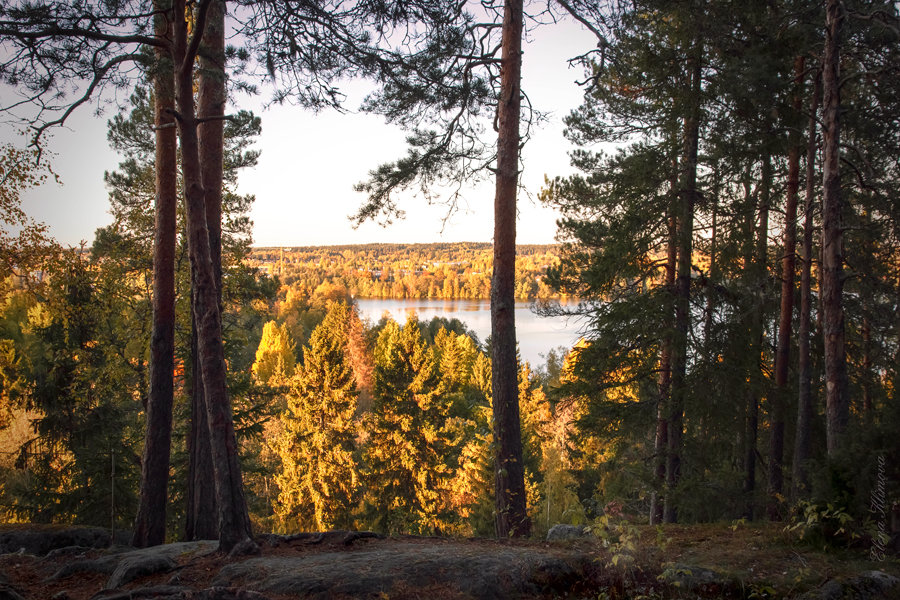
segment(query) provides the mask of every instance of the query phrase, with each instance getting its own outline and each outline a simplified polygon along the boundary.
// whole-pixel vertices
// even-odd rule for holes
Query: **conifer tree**
[[[350,529],[354,526],[358,492],[358,466],[355,453],[357,394],[353,371],[347,351],[349,309],[345,303],[331,303],[324,321],[313,331],[308,345],[304,350],[304,362],[296,377],[286,412],[282,415],[283,435],[278,444],[283,471],[275,478],[280,488],[279,505],[276,510],[283,524],[289,529],[299,526],[325,530],[336,528]]]
[[[270,321],[265,324],[252,370],[257,380],[262,383],[269,383],[274,377],[278,383],[293,377],[296,363],[295,345],[287,325],[283,323],[279,325],[274,321]]]
[[[375,349],[374,400],[368,428],[371,436],[366,453],[366,462],[368,469],[369,509],[373,523],[380,530],[391,532],[439,532],[444,518],[442,494],[453,474],[445,459],[453,450],[453,442],[446,434],[449,406],[439,392],[440,380],[435,353],[425,342],[414,314],[402,328],[394,321],[389,321],[379,335]]]
[[[3,476],[5,502],[11,501],[11,510],[17,520],[126,525],[136,510],[137,481],[140,475],[140,435],[139,402],[146,377],[141,343],[149,337],[149,303],[138,279],[129,277],[130,273],[111,264],[102,269],[76,250],[63,250],[47,258],[43,268],[54,275],[19,300],[32,296],[17,323],[3,323],[2,332],[5,353],[0,405],[13,400],[16,407],[27,408],[30,434],[20,449],[15,477]],[[10,303],[4,312],[18,303]]]
[[[175,303],[176,299],[175,268],[177,194],[177,148],[174,113],[174,86],[171,57],[160,47],[154,50],[157,63],[153,70],[155,149],[154,165],[156,190],[153,259],[153,332],[150,343],[150,383],[147,398],[147,424],[142,462],[141,497],[132,540],[136,547],[162,544],[165,538],[167,492],[169,475],[174,394],[175,328]],[[154,33],[162,38],[171,35],[172,26],[165,15],[171,3],[155,0]]]
[[[435,337],[434,344],[438,357],[443,389],[448,392],[460,392],[469,387],[472,374],[472,368],[478,352],[476,345],[469,335],[452,333],[442,326]]]
[[[845,434],[849,420],[849,402],[845,342],[845,319],[843,302],[844,268],[843,226],[842,221],[843,202],[841,186],[840,159],[841,93],[840,72],[841,37],[846,8],[838,0],[829,0],[826,5],[826,38],[823,62],[823,133],[824,139],[822,221],[822,303],[824,330],[827,452],[830,458],[846,446]]]

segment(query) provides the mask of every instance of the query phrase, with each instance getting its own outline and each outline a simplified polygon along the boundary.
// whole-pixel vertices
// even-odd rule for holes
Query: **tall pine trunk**
[[[666,459],[668,439],[668,417],[671,382],[671,354],[672,336],[667,331],[661,340],[659,366],[659,372],[657,380],[657,414],[654,441],[654,471],[657,488],[663,490],[666,479]],[[677,192],[677,172],[671,183],[671,198],[668,207],[667,223],[668,229],[665,288],[667,299],[667,308],[666,321],[672,318],[673,309],[670,298],[674,298],[677,252],[676,206]],[[663,504],[660,492],[654,491],[651,496],[650,517],[650,524],[660,524],[663,520]],[[677,169],[677,160],[673,166]]]
[[[892,403],[894,407],[900,407],[900,274],[898,274],[896,285],[895,312],[895,351],[893,363],[894,371],[892,385],[893,390]]]
[[[771,159],[767,150],[762,163],[759,188],[759,223],[757,233],[755,253],[748,271],[752,274],[750,284],[756,295],[754,306],[749,316],[748,346],[749,366],[747,377],[748,384],[746,392],[745,451],[744,462],[745,476],[743,490],[745,503],[744,516],[748,519],[754,519],[756,482],[756,461],[759,424],[760,386],[754,383],[763,377],[761,359],[763,345],[767,268],[768,229],[771,195],[772,173]]]
[[[515,304],[514,294],[516,219],[516,202],[519,168],[520,120],[521,42],[523,27],[523,0],[505,0],[502,37],[501,86],[498,108],[498,143],[494,224],[494,248],[491,296],[492,355],[492,396],[496,450],[495,471],[496,516],[495,529],[499,538],[530,535],[531,524],[527,514],[521,430],[518,401],[517,362],[514,312]]]
[[[677,522],[677,504],[675,490],[680,480],[684,405],[687,388],[686,384],[688,341],[690,326],[690,296],[694,209],[698,195],[697,184],[697,175],[701,109],[700,93],[702,88],[702,45],[696,40],[688,58],[687,72],[689,79],[686,91],[688,107],[683,121],[682,153],[679,186],[677,233],[678,253],[676,269],[675,298],[675,322],[671,359],[671,387],[668,423],[666,466],[666,489],[663,514],[663,522],[672,523]]]
[[[199,146],[202,182],[205,194],[205,211],[220,314],[222,308],[221,221],[222,217],[224,126],[223,118],[226,99],[225,81],[224,28],[225,5],[221,0],[214,0],[210,5],[200,50],[199,75],[198,112],[206,120],[199,125]],[[186,525],[187,539],[208,539],[216,535],[216,505],[214,489],[204,483],[210,481],[213,471],[208,427],[203,399],[203,384],[196,346],[196,319],[192,312],[192,355],[194,364],[189,449],[188,511]]]
[[[191,409],[191,418],[188,436],[188,485],[186,497],[187,507],[185,527],[186,540],[216,539],[218,536],[217,511],[215,487],[209,483],[214,480],[209,430],[207,419],[201,366],[199,356],[197,318],[194,311],[195,267],[191,261],[191,385],[190,389]]]
[[[848,383],[845,350],[845,327],[843,305],[843,256],[842,201],[839,157],[840,147],[840,59],[841,29],[844,16],[841,0],[828,0],[826,4],[826,30],[823,66],[823,111],[824,157],[823,167],[822,300],[826,395],[826,435],[828,456],[833,457],[845,446],[844,436],[849,420]]]
[[[154,162],[156,195],[153,267],[153,325],[150,352],[150,387],[146,409],[146,430],[142,466],[139,507],[133,530],[132,546],[143,547],[161,544],[165,541],[174,388],[175,264],[177,190],[177,133],[172,113],[175,100],[172,58],[167,51],[157,48],[153,80],[154,92],[155,158]],[[158,37],[171,40],[171,1],[155,0],[154,34]]]
[[[806,187],[804,205],[804,224],[801,260],[800,307],[798,318],[798,378],[799,382],[798,407],[792,463],[792,497],[795,501],[806,496],[809,489],[809,476],[806,463],[811,456],[811,424],[813,416],[813,407],[811,387],[810,342],[811,298],[811,274],[813,243],[813,216],[815,200],[815,163],[817,151],[817,114],[821,79],[816,75],[811,102],[808,129],[806,167]]]
[[[770,520],[780,519],[779,505],[783,490],[783,473],[785,418],[785,406],[788,393],[788,377],[793,316],[796,244],[796,222],[799,184],[800,140],[796,134],[792,134],[788,157],[788,170],[784,224],[780,309],[777,344],[775,358],[775,389],[769,403],[772,408],[770,445],[770,461],[768,475],[768,490],[767,515]],[[794,111],[798,116],[802,110],[802,90],[805,59],[800,55],[794,63],[796,89],[793,104]]]
[[[712,333],[716,303],[716,296],[715,283],[718,278],[718,268],[717,261],[719,232],[718,227],[718,207],[720,180],[719,168],[717,164],[713,171],[713,185],[711,201],[711,222],[708,282],[706,288],[706,304],[704,318],[704,344],[706,348],[706,360],[711,362]]]
[[[201,2],[197,8],[194,34],[188,43],[188,23],[182,18],[175,19],[176,89],[176,104],[181,142],[189,250],[195,269],[193,302],[198,331],[198,349],[208,423],[218,509],[218,537],[221,551],[229,551],[239,544],[251,539],[250,521],[243,491],[230,403],[227,392],[226,373],[218,297],[205,212],[205,194],[202,186],[197,117],[195,113],[193,93],[193,64],[199,42],[196,37],[205,28],[205,18],[210,2]],[[177,0],[175,4],[176,15],[185,15],[184,0]]]

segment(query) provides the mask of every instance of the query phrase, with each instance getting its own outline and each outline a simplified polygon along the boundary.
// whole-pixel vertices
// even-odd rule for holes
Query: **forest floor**
[[[750,523],[678,526],[630,526],[566,541],[508,540],[408,537],[364,537],[342,532],[288,536],[259,536],[259,553],[231,558],[215,551],[215,542],[172,544],[142,551],[127,548],[97,549],[69,545],[40,556],[22,550],[0,555],[0,600],[131,600],[141,598],[212,600],[283,600],[301,598],[449,599],[466,598],[800,598],[900,598],[900,562],[895,555],[874,563],[864,550],[833,550],[800,543],[786,535],[781,524]],[[23,536],[62,530],[38,526],[0,526],[0,551],[8,552]]]

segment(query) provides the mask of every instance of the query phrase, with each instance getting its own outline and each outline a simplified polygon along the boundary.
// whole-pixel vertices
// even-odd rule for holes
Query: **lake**
[[[435,316],[449,319],[456,318],[465,323],[470,330],[476,333],[481,343],[489,336],[491,328],[489,300],[381,299],[356,299],[361,319],[375,323],[386,313],[399,323],[404,323],[409,313],[416,313],[419,320],[429,321]],[[575,318],[538,316],[531,309],[531,302],[516,302],[516,332],[521,356],[535,368],[544,364],[548,350],[562,346],[570,349],[582,335],[580,321]]]

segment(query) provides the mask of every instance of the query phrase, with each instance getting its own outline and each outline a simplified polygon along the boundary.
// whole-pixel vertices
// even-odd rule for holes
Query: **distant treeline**
[[[492,246],[488,243],[435,243],[431,244],[375,244],[332,246],[280,247],[259,247],[251,250],[246,263],[278,276],[284,285],[298,284],[310,290],[324,283],[344,286],[354,297],[366,298],[417,299],[489,299],[492,262]],[[523,300],[560,297],[543,282],[546,269],[558,262],[559,247],[555,245],[521,245],[517,247],[516,298]]]

